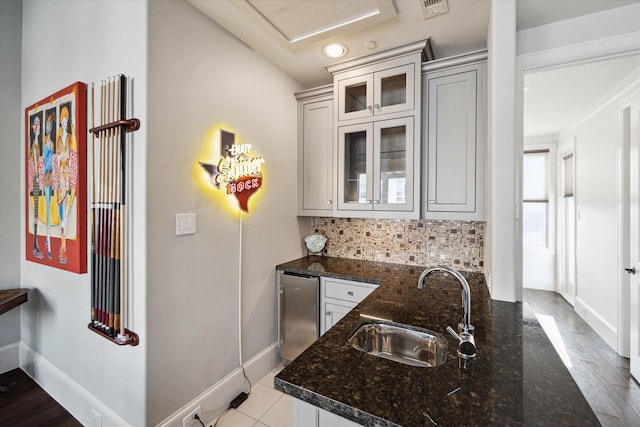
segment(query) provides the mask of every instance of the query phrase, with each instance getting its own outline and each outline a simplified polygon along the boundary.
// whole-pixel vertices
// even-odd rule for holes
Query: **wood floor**
[[[50,396],[34,381],[19,368],[0,374],[0,386],[11,387],[7,393],[0,392],[0,427],[73,427],[82,426],[76,419]]]
[[[523,298],[540,320],[541,314],[543,327],[549,336],[549,329],[557,328],[559,339],[555,339],[564,350],[558,351],[575,381],[603,426],[608,427],[631,426],[636,427],[640,426],[640,386],[629,373],[629,359],[620,356],[612,349],[574,312],[573,308],[559,295],[552,292],[524,289]]]

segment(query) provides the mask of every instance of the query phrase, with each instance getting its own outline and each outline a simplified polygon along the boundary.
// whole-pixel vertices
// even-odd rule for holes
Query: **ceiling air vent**
[[[419,0],[420,9],[424,20],[438,15],[443,14],[448,12],[448,0]]]

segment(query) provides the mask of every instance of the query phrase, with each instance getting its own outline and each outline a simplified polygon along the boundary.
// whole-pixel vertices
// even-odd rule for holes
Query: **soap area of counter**
[[[326,257],[306,257],[276,266],[278,270],[373,283],[381,285],[275,377],[275,388],[302,401],[362,425],[379,426],[420,426],[443,425],[470,426],[539,425],[600,425],[596,417],[535,318],[522,303],[511,303],[491,300],[482,273],[463,273],[471,289],[471,323],[475,326],[476,358],[465,361],[459,359],[456,352],[457,340],[446,332],[447,325],[455,328],[462,319],[461,291],[459,283],[450,276],[435,273],[427,279],[423,291],[416,288],[422,267]],[[347,340],[358,327],[372,318],[379,319],[435,331],[447,339],[447,361],[442,365],[429,368],[410,366],[368,354],[351,347]]]

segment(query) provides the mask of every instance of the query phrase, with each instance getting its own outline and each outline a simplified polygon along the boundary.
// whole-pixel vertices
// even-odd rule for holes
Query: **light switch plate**
[[[176,235],[195,234],[196,230],[196,213],[181,213],[176,215]]]

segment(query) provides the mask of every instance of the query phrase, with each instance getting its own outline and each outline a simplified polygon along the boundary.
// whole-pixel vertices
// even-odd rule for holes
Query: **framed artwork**
[[[86,176],[86,84],[77,82],[24,109],[25,111],[25,218],[26,260],[77,273],[87,273]]]

